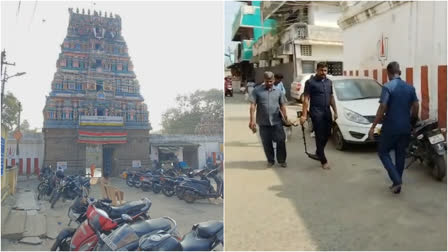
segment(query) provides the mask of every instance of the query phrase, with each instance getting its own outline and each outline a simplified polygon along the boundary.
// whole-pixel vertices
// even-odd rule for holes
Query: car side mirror
[[[124,221],[128,222],[132,222],[132,218],[128,215],[126,214],[122,214],[121,217]]]

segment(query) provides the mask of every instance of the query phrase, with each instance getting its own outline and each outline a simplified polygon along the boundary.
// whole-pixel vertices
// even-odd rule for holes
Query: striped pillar
[[[412,67],[410,68],[406,68],[406,82],[411,85],[413,86],[414,82],[413,84],[413,69]]]
[[[441,65],[439,66],[438,67],[438,117],[439,127],[442,128],[446,128],[447,126],[447,73],[447,65]]]
[[[40,173],[39,163],[39,159],[38,158],[34,158],[34,171],[36,175],[39,175]]]
[[[382,84],[385,84],[387,81],[388,76],[387,75],[387,69],[382,69]]]
[[[421,69],[421,95],[422,99],[421,104],[421,119],[424,120],[429,119],[429,94],[428,75],[428,66],[422,66]]]
[[[373,77],[377,82],[378,80],[378,73],[377,69],[374,69],[373,72]]]
[[[357,76],[359,76],[359,71],[357,69],[355,72],[356,77]]]
[[[23,159],[21,158],[19,158],[19,175],[23,175]]]
[[[351,69],[349,72],[350,77],[351,76],[353,76],[353,71]]]
[[[26,174],[27,176],[31,175],[31,158],[26,158]]]
[[[364,76],[367,77],[369,76],[369,70],[364,70]]]
[[[13,159],[11,161],[11,166],[15,166],[16,165],[16,161],[17,160]]]
[[[347,76],[347,71],[344,70],[343,73],[344,76]]]

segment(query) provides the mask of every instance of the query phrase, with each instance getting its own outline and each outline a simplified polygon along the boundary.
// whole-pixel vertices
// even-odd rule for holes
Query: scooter
[[[445,136],[442,134],[447,132],[445,128],[441,129],[438,126],[438,121],[434,120],[424,120],[417,123],[411,137],[409,146],[407,150],[407,157],[412,159],[410,163],[405,167],[408,168],[417,160],[432,168],[432,174],[435,179],[442,181],[446,176],[446,171],[447,167],[446,158],[447,146]]]
[[[210,251],[218,245],[223,242],[223,225],[222,221],[210,221],[194,225],[191,231],[181,238],[177,231],[177,225],[175,220],[169,217],[161,217],[163,218],[154,219],[130,225],[126,224],[117,229],[107,236],[102,236],[101,240],[98,244],[97,250],[104,251],[136,251],[134,250],[149,251]],[[131,239],[122,239],[128,237]]]
[[[179,190],[183,190],[183,199],[188,203],[193,203],[197,199],[215,198],[216,199],[220,197],[222,198],[224,197],[223,192],[223,182],[222,178],[218,175],[219,169],[214,169],[208,173],[200,179],[190,179],[183,182],[178,186]],[[209,180],[209,178],[213,178],[217,185],[216,190]]]
[[[197,176],[202,176],[203,174],[206,170],[204,169],[195,169],[197,170],[190,171],[187,175],[183,175],[176,177],[162,176],[160,179],[162,188],[162,192],[165,196],[170,197],[171,197],[176,194],[180,198],[178,199],[182,199],[183,195],[182,197],[183,192],[181,190],[177,190],[178,185],[187,180],[193,178]]]
[[[119,218],[113,219],[109,216],[107,212],[96,207],[94,199],[89,199],[89,204],[86,215],[87,219],[82,222],[77,229],[71,228],[66,228],[60,232],[51,248],[52,251],[60,250],[69,251],[90,251],[95,248],[100,238],[105,233],[109,233],[121,225],[127,222],[131,222],[138,219],[147,212],[151,204],[149,200],[143,200],[143,204],[130,205],[120,208],[114,209],[118,212],[112,215],[116,216],[119,215]],[[130,208],[140,209],[139,213],[131,217],[124,213]]]

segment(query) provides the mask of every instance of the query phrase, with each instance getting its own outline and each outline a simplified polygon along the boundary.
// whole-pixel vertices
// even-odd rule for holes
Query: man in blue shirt
[[[274,76],[275,80],[274,84],[276,88],[277,87],[283,94],[284,95],[286,95],[286,90],[282,81],[283,79],[283,75],[281,74],[275,74]]]
[[[250,108],[250,117],[249,128],[255,131],[256,127],[256,123],[259,125],[260,133],[265,153],[268,163],[268,167],[272,167],[275,163],[275,157],[274,153],[273,142],[276,142],[277,160],[281,167],[286,168],[286,147],[285,142],[286,136],[283,127],[282,117],[280,111],[284,116],[284,120],[287,121],[286,104],[287,101],[285,95],[274,85],[274,74],[271,72],[264,72],[264,84],[255,87],[249,99],[251,103]],[[255,109],[256,111],[256,122],[254,119]]]
[[[373,140],[375,127],[384,118],[378,148],[378,154],[393,183],[389,188],[392,192],[397,194],[401,192],[402,176],[405,164],[406,148],[408,145],[411,132],[411,119],[414,120],[418,117],[419,104],[414,87],[400,79],[401,73],[398,62],[390,62],[387,67],[387,73],[390,81],[383,86],[380,101],[380,105],[377,111],[376,117],[369,132],[369,137]],[[393,164],[390,154],[391,149],[395,151],[395,164]]]
[[[330,105],[334,113],[334,121],[338,117],[335,100],[333,95],[332,82],[326,76],[328,69],[326,63],[318,62],[315,76],[306,81],[304,93],[304,101],[302,107],[302,117],[300,118],[300,122],[303,126],[307,118],[308,112],[308,104],[309,106],[309,111],[315,133],[316,149],[316,153],[313,158],[314,159],[320,160],[323,169],[330,169],[330,166],[324,152],[325,147],[331,134],[331,130],[333,122]]]

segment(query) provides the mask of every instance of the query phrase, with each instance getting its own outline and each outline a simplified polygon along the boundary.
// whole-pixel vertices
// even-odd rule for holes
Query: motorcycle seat
[[[195,225],[197,229],[198,235],[199,236],[207,239],[212,237],[217,234],[217,233],[223,229],[223,222],[221,221],[206,221],[208,222],[203,222]]]
[[[145,199],[134,201],[128,202],[123,205],[116,207],[111,207],[111,211],[110,215],[112,219],[121,217],[122,214],[128,214],[135,213],[144,212],[148,211],[150,206],[152,204],[150,200],[145,198]]]
[[[210,181],[209,180],[195,179],[190,179],[189,182],[202,184],[205,185],[210,185]]]
[[[171,222],[166,219],[162,218],[155,218],[157,219],[152,219],[144,221],[139,222],[131,225],[130,227],[134,230],[136,234],[140,237],[146,234],[150,233],[154,231],[160,231],[158,230],[168,231],[171,227]]]

